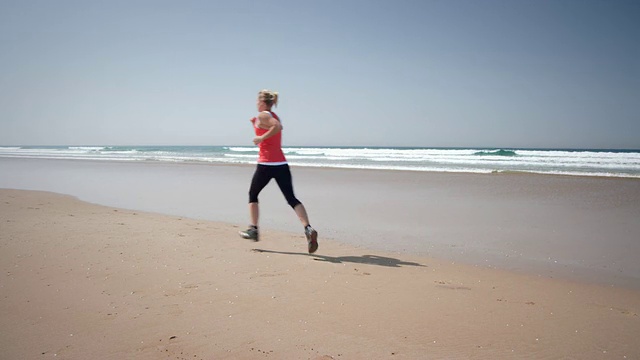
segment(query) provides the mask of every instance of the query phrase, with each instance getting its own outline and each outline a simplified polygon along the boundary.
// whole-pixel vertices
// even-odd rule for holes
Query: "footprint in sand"
[[[444,281],[434,281],[435,284],[436,282],[436,287],[452,290],[473,290],[469,287],[463,286],[456,286],[448,283]]]
[[[591,304],[599,308],[606,309],[610,311],[614,311],[619,313],[619,314],[627,316],[638,317],[638,314],[630,310],[622,308],[609,306],[601,304],[595,303]]]

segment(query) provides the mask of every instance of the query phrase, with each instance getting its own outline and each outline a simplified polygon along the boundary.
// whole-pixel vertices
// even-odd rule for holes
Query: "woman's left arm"
[[[255,137],[253,141],[256,146],[261,142],[275,135],[281,131],[282,127],[281,123],[273,117],[265,113],[262,113],[258,115],[259,126],[264,129],[269,129],[266,133],[260,136]]]

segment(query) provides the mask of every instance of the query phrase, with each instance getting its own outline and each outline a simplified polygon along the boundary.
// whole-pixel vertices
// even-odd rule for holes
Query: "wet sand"
[[[640,347],[635,337],[640,331],[640,291],[457,264],[428,257],[372,250],[322,238],[318,255],[306,255],[306,244],[301,234],[265,229],[262,242],[252,243],[237,237],[237,225],[100,206],[57,194],[30,191],[0,190],[0,289],[0,319],[2,359],[61,359],[349,359],[394,358],[415,359],[469,358],[474,359],[521,358],[639,359]]]

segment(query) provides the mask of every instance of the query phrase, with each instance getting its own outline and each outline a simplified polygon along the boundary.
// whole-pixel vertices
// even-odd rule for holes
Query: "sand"
[[[253,243],[237,237],[238,225],[94,205],[69,196],[34,191],[0,190],[0,359],[364,359],[488,359],[517,358],[640,359],[640,292],[634,289],[472,266],[407,253],[387,252],[322,238],[318,255],[308,255],[302,234],[263,229],[261,242]]]

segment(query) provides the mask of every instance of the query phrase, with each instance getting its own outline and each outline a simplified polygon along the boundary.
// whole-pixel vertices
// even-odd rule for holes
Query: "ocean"
[[[433,172],[488,173],[527,173],[640,178],[640,150],[562,149],[470,148],[422,148],[388,147],[284,147],[283,150],[291,166]],[[0,158],[26,158],[106,161],[146,161],[172,163],[242,164],[255,164],[259,148],[250,146],[0,146]]]

